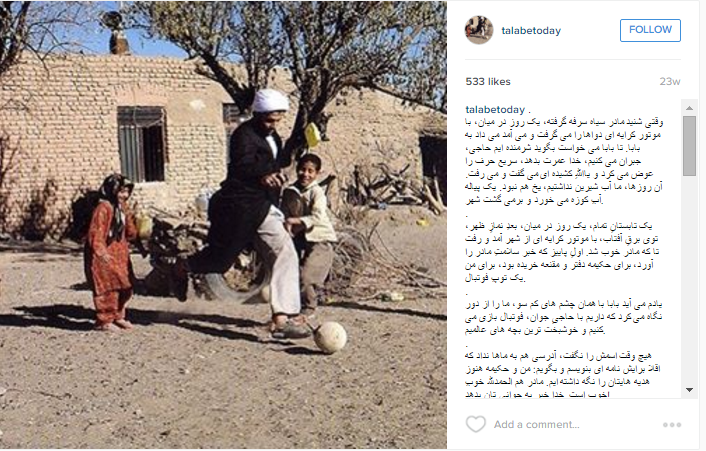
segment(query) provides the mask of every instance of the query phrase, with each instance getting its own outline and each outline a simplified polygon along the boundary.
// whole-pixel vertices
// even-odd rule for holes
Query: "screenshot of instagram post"
[[[450,1],[448,22],[449,86],[448,299],[448,447],[452,449],[699,449],[700,349],[699,264],[704,233],[700,205],[703,201],[700,129],[700,15],[704,5],[697,1]]]
[[[444,449],[447,445],[447,3],[442,1],[169,1],[44,2],[0,1],[0,449]]]

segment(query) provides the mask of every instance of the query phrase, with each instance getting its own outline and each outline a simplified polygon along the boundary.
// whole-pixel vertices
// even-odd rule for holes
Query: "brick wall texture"
[[[134,197],[141,206],[173,210],[186,208],[203,187],[216,188],[225,175],[226,132],[223,120],[223,104],[232,102],[220,85],[196,73],[193,63],[171,58],[150,58],[121,55],[95,56],[74,55],[51,58],[43,63],[26,60],[0,79],[0,193],[0,231],[14,235],[58,238],[70,223],[72,202],[88,189],[97,189],[105,176],[120,169],[117,110],[121,106],[160,106],[166,113],[165,140],[167,156],[164,181],[137,184]],[[435,114],[423,108],[411,108],[388,96],[371,92],[353,92],[332,102],[328,111],[333,114],[328,126],[329,141],[321,143],[314,151],[323,158],[324,174],[335,173],[340,183],[349,180],[354,164],[384,161],[398,169],[409,163],[411,173],[421,177],[419,131]],[[295,108],[294,88],[284,71],[279,71],[270,86],[288,92]],[[278,130],[284,139],[288,136],[294,117],[294,109]]]

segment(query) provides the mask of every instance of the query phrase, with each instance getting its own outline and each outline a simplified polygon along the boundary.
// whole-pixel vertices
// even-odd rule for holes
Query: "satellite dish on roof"
[[[101,14],[101,23],[107,28],[111,30],[111,36],[109,45],[110,53],[118,55],[125,55],[130,53],[128,41],[123,32],[123,16],[117,11],[109,11]]]
[[[113,31],[123,30],[123,17],[119,12],[115,11],[109,11],[101,14],[101,23],[107,28]]]

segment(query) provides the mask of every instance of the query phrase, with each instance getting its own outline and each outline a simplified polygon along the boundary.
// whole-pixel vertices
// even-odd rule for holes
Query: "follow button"
[[[680,19],[620,19],[620,38],[621,42],[681,42],[681,23]]]

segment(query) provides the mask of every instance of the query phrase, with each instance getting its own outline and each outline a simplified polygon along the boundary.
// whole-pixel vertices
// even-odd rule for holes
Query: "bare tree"
[[[294,127],[286,145],[295,151],[305,147],[304,130],[308,122],[314,122],[324,131],[329,117],[325,107],[344,90],[365,88],[382,91],[399,98],[410,104],[421,105],[446,113],[446,2],[377,2],[317,1],[311,2],[134,2],[129,11],[134,26],[147,30],[149,36],[168,40],[185,50],[190,57],[200,59],[206,68],[204,73],[220,83],[243,112],[247,109],[256,90],[267,86],[269,75],[276,66],[288,68],[298,91],[299,101]],[[246,71],[246,80],[241,80],[228,70],[228,63],[241,63]]]
[[[2,1],[0,5],[0,79],[19,61],[23,54],[27,52],[42,59],[46,56],[57,51],[76,48],[80,45],[69,38],[76,27],[82,27],[94,22],[95,17],[90,13],[95,7],[88,2],[41,2],[19,1]]]
[[[94,6],[88,2],[53,2],[1,1],[0,6],[0,84],[13,68],[29,55],[44,61],[46,56],[61,51],[78,49],[80,44],[72,41],[72,35],[77,28],[92,24],[97,25],[95,21]],[[22,150],[19,140],[12,138],[0,122],[0,231],[6,231],[11,220],[10,215],[11,210],[25,208],[22,204],[16,204],[10,197],[16,173],[22,161]],[[46,224],[37,226],[46,219],[47,204],[55,200],[56,183],[50,179],[45,185],[45,190],[33,191],[21,232],[24,233],[30,229],[46,234]],[[16,93],[0,105],[0,109],[8,108],[27,109],[25,102]]]

